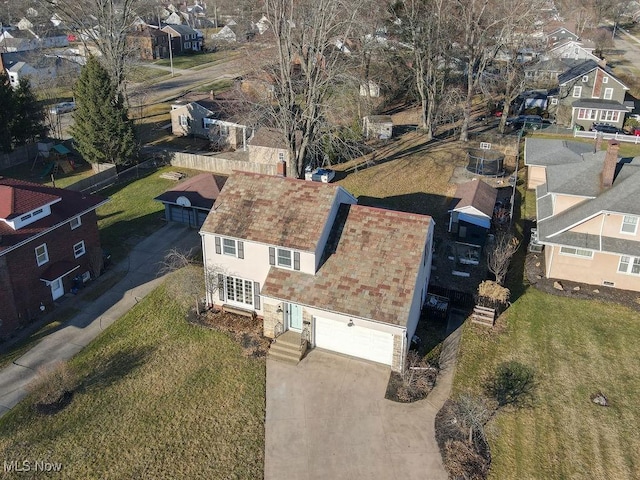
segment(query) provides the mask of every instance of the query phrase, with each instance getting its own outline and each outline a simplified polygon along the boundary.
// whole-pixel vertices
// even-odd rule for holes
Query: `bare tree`
[[[127,35],[137,17],[137,9],[147,5],[147,0],[43,0],[63,21],[77,30],[87,53],[94,47],[98,51],[105,66],[116,85],[118,93],[123,95],[126,100],[125,81],[128,61],[134,50],[126,41]]]
[[[483,429],[495,411],[489,406],[484,398],[467,394],[461,394],[457,401],[458,412],[461,417],[462,422],[468,429],[468,443],[472,446],[474,438],[474,434],[479,434],[484,440],[485,434]]]
[[[195,300],[195,309],[197,314],[200,315],[200,301],[205,290],[205,283],[202,277],[202,267],[197,265],[196,258],[193,249],[187,251],[183,251],[176,248],[173,248],[167,252],[161,264],[159,274],[162,275],[170,273],[174,274],[167,284],[167,287],[173,297],[178,300],[183,299],[191,299]]]
[[[488,246],[487,255],[487,264],[489,271],[495,275],[497,284],[503,284],[511,259],[519,247],[520,243],[518,239],[509,232],[498,232],[495,236],[493,242]]]
[[[264,5],[266,15],[274,32],[277,54],[276,65],[271,73],[275,84],[274,100],[269,109],[274,123],[282,132],[289,149],[294,173],[298,177],[302,176],[309,151],[320,137],[319,132],[327,102],[340,84],[344,82],[344,69],[339,66],[348,59],[347,42],[350,38],[356,21],[360,17],[363,0],[354,2],[346,0],[265,0]]]

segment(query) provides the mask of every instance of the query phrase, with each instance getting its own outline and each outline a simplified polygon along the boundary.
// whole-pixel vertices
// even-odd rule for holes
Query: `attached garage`
[[[392,366],[394,338],[393,334],[375,330],[354,324],[349,325],[347,323],[319,317],[315,317],[314,342],[316,347]]]

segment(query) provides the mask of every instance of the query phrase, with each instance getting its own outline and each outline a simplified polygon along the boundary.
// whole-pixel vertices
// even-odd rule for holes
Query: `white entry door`
[[[323,318],[315,317],[315,346],[348,355],[388,365],[392,365],[393,351],[393,334],[375,330],[362,326],[354,325],[348,327],[348,323]]]
[[[53,300],[55,300],[59,298],[64,295],[64,288],[63,283],[61,278],[58,278],[50,283],[51,291]]]

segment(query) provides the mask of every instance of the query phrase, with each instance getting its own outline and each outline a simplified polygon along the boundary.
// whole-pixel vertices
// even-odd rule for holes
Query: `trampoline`
[[[467,170],[475,174],[486,176],[491,176],[496,177],[504,175],[504,159],[505,155],[501,152],[496,150],[474,149],[468,149],[467,154],[468,165],[467,166]]]

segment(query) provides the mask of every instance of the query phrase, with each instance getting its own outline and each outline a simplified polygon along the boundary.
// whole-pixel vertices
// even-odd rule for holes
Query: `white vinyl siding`
[[[622,222],[621,233],[631,234],[635,234],[637,231],[638,217],[633,216],[625,215]]]
[[[37,247],[36,246],[35,253],[38,267],[39,266],[46,264],[49,260],[47,248],[46,244],[43,244]]]

